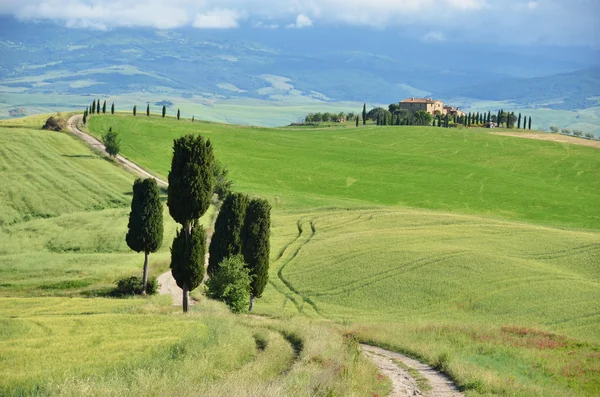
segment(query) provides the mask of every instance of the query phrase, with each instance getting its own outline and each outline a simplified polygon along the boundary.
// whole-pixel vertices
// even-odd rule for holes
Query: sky
[[[172,29],[189,26],[201,29],[234,29],[247,26],[259,29],[311,29],[328,27],[349,28],[358,26],[401,32],[405,35],[418,38],[426,42],[471,42],[533,45],[534,44],[600,47],[600,0],[167,0],[0,0],[0,15],[10,15],[22,20],[52,20],[69,27],[107,30],[118,27],[151,27],[159,29]]]

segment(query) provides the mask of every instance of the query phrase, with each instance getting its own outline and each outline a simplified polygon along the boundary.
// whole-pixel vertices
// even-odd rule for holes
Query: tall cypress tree
[[[242,231],[249,201],[250,201],[247,195],[240,193],[230,193],[224,200],[215,222],[214,233],[209,246],[209,252],[208,273],[210,277],[214,276],[218,270],[221,262],[228,257],[238,255],[242,253],[242,246],[243,240]]]
[[[178,285],[183,291],[183,311],[188,312],[188,299],[189,292],[201,284],[204,274],[204,260],[206,249],[206,237],[204,229],[199,223],[199,219],[209,207],[214,188],[214,177],[212,169],[214,159],[213,150],[210,140],[204,140],[202,136],[187,135],[175,140],[171,168],[168,177],[168,197],[167,204],[170,213],[174,220],[182,226],[173,242],[171,253],[171,271]]]
[[[522,116],[520,112],[518,116],[518,121],[517,128],[520,129],[521,127],[521,122]]]
[[[86,110],[83,115],[83,119],[82,121],[84,125],[86,124],[87,120],[87,110]]]
[[[133,111],[133,116],[136,116],[137,108],[136,104],[135,106],[134,104]]]
[[[356,116],[356,127],[359,127],[359,116]]]
[[[99,114],[100,114],[100,100],[98,99],[96,103],[97,104],[97,108],[96,113]]]
[[[528,122],[528,129],[531,130],[532,128],[532,120],[530,115]]]
[[[106,100],[104,100],[102,108],[102,113],[105,114],[106,114]]]
[[[95,114],[96,107],[96,103],[95,98],[91,106],[91,113],[94,114]]]
[[[249,310],[252,311],[255,298],[260,298],[268,281],[270,245],[270,213],[271,207],[267,201],[263,199],[254,199],[248,204],[243,231],[244,240],[242,247],[243,256],[252,277],[250,303]]]
[[[163,105],[162,110],[162,117],[164,118],[166,114],[166,106]]]
[[[146,114],[149,118],[150,115],[150,109],[149,102],[147,105]]]
[[[115,115],[114,114],[115,110],[114,101],[111,106],[111,114]]]
[[[149,254],[157,251],[162,244],[163,236],[163,210],[158,185],[154,179],[151,178],[143,180],[137,178],[133,186],[133,195],[126,239],[128,246],[133,250],[137,252],[144,252],[145,256],[143,271],[143,294],[146,294],[148,275],[148,260]]]
[[[449,128],[449,116],[450,115],[446,114],[445,121],[445,128]]]
[[[177,120],[180,120],[180,111],[178,108],[177,113]]]
[[[363,123],[363,125],[366,125],[366,117],[367,119],[366,103],[364,103],[363,108],[362,117]]]

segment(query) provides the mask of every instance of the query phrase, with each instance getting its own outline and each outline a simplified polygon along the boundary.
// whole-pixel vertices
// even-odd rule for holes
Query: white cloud
[[[279,24],[273,23],[266,23],[262,21],[257,21],[259,22],[254,22],[252,25],[252,27],[256,28],[271,29],[275,29],[279,28]]]
[[[299,14],[296,19],[296,21],[294,24],[290,24],[285,27],[292,28],[302,28],[311,27],[313,23],[311,19],[307,16],[303,14]]]
[[[222,9],[220,10],[216,10],[196,15],[193,26],[197,28],[216,29],[234,28],[238,26],[239,15],[236,11],[227,9]]]
[[[422,40],[426,42],[441,42],[446,41],[446,37],[442,32],[436,31],[430,31],[423,36]]]
[[[170,29],[186,26],[195,26],[201,28],[233,28],[245,24],[261,28],[272,28],[283,25],[284,21],[294,20],[293,27],[309,27],[317,23],[321,26],[361,26],[398,29],[406,34],[423,37],[427,32],[443,32],[449,40],[462,40],[511,43],[538,43],[600,45],[600,26],[597,22],[600,9],[600,0],[368,0],[267,0],[136,0],[0,0],[0,14],[10,14],[22,19],[42,20],[46,19],[62,22],[67,26],[106,29],[123,26],[139,26]],[[535,9],[536,17],[532,18],[530,12],[520,12]],[[426,38],[435,40],[435,35]],[[267,21],[261,23],[251,21]]]

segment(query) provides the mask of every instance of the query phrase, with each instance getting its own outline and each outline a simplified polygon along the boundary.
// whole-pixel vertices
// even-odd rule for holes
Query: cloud
[[[238,26],[239,14],[233,10],[224,9],[220,10],[215,10],[200,14],[197,14],[193,24],[194,27],[198,28],[221,29],[234,28]]]
[[[0,14],[11,15],[24,20],[54,20],[73,27],[104,29],[126,26],[140,26],[161,29],[172,29],[185,26],[195,26],[199,28],[233,28],[246,25],[258,28],[272,28],[283,25],[285,21],[294,20],[293,28],[309,27],[318,23],[319,27],[332,26],[360,26],[381,29],[386,28],[426,40],[427,32],[443,32],[448,41],[470,41],[491,43],[518,44],[536,43],[549,44],[570,44],[600,46],[600,26],[597,22],[600,12],[600,1],[596,0],[368,0],[259,0],[117,0],[0,0]],[[435,35],[427,38],[435,40]],[[251,21],[268,21],[260,23]]]
[[[257,21],[259,22],[254,22],[252,25],[252,27],[256,28],[269,29],[275,29],[279,28],[279,24],[273,23],[266,23],[262,21]]]
[[[296,21],[294,24],[290,24],[285,27],[292,28],[302,28],[311,27],[313,23],[311,19],[305,15],[303,14],[299,14],[296,19]]]
[[[446,41],[446,37],[445,36],[442,32],[436,31],[430,31],[423,36],[422,40],[426,42],[441,42]]]

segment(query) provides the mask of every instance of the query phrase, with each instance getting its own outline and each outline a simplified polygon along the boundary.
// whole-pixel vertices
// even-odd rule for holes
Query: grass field
[[[361,206],[370,205],[405,206],[483,215],[560,226],[600,229],[600,210],[595,202],[600,191],[600,157],[597,149],[489,135],[481,131],[418,127],[387,127],[303,129],[269,129],[162,119],[158,117],[101,116],[90,118],[89,129],[98,137],[111,127],[122,135],[122,153],[164,177],[169,173],[172,139],[190,132],[200,133],[213,141],[216,153],[229,167],[236,189],[267,197],[277,209],[293,209],[317,206]]]
[[[124,155],[163,176],[168,172],[172,139],[187,132],[199,133],[212,139],[218,157],[230,167],[235,189],[267,197],[274,205],[270,285],[257,306],[258,313],[273,316],[298,316],[320,320],[366,341],[409,353],[451,374],[468,395],[590,395],[600,392],[600,332],[600,270],[600,213],[594,206],[600,195],[600,158],[598,149],[490,135],[483,131],[401,127],[262,129],[144,117],[93,117],[88,128],[97,135],[111,127],[122,134]]]
[[[209,396],[258,394],[263,395],[347,395],[368,396],[389,391],[389,383],[380,381],[372,364],[358,355],[355,344],[345,340],[335,330],[322,326],[309,326],[301,317],[294,321],[262,320],[231,315],[224,305],[202,299],[189,316],[182,316],[180,307],[172,307],[170,297],[149,297],[145,299],[102,298],[118,277],[141,273],[142,256],[130,251],[124,242],[133,176],[93,153],[84,145],[67,134],[38,130],[46,116],[0,123],[0,183],[4,188],[0,194],[0,354],[0,395],[124,396],[205,395]],[[165,239],[160,252],[150,255],[151,275],[157,275],[168,268],[169,248],[176,227],[165,210]],[[208,225],[212,216],[209,212],[202,222]]]

